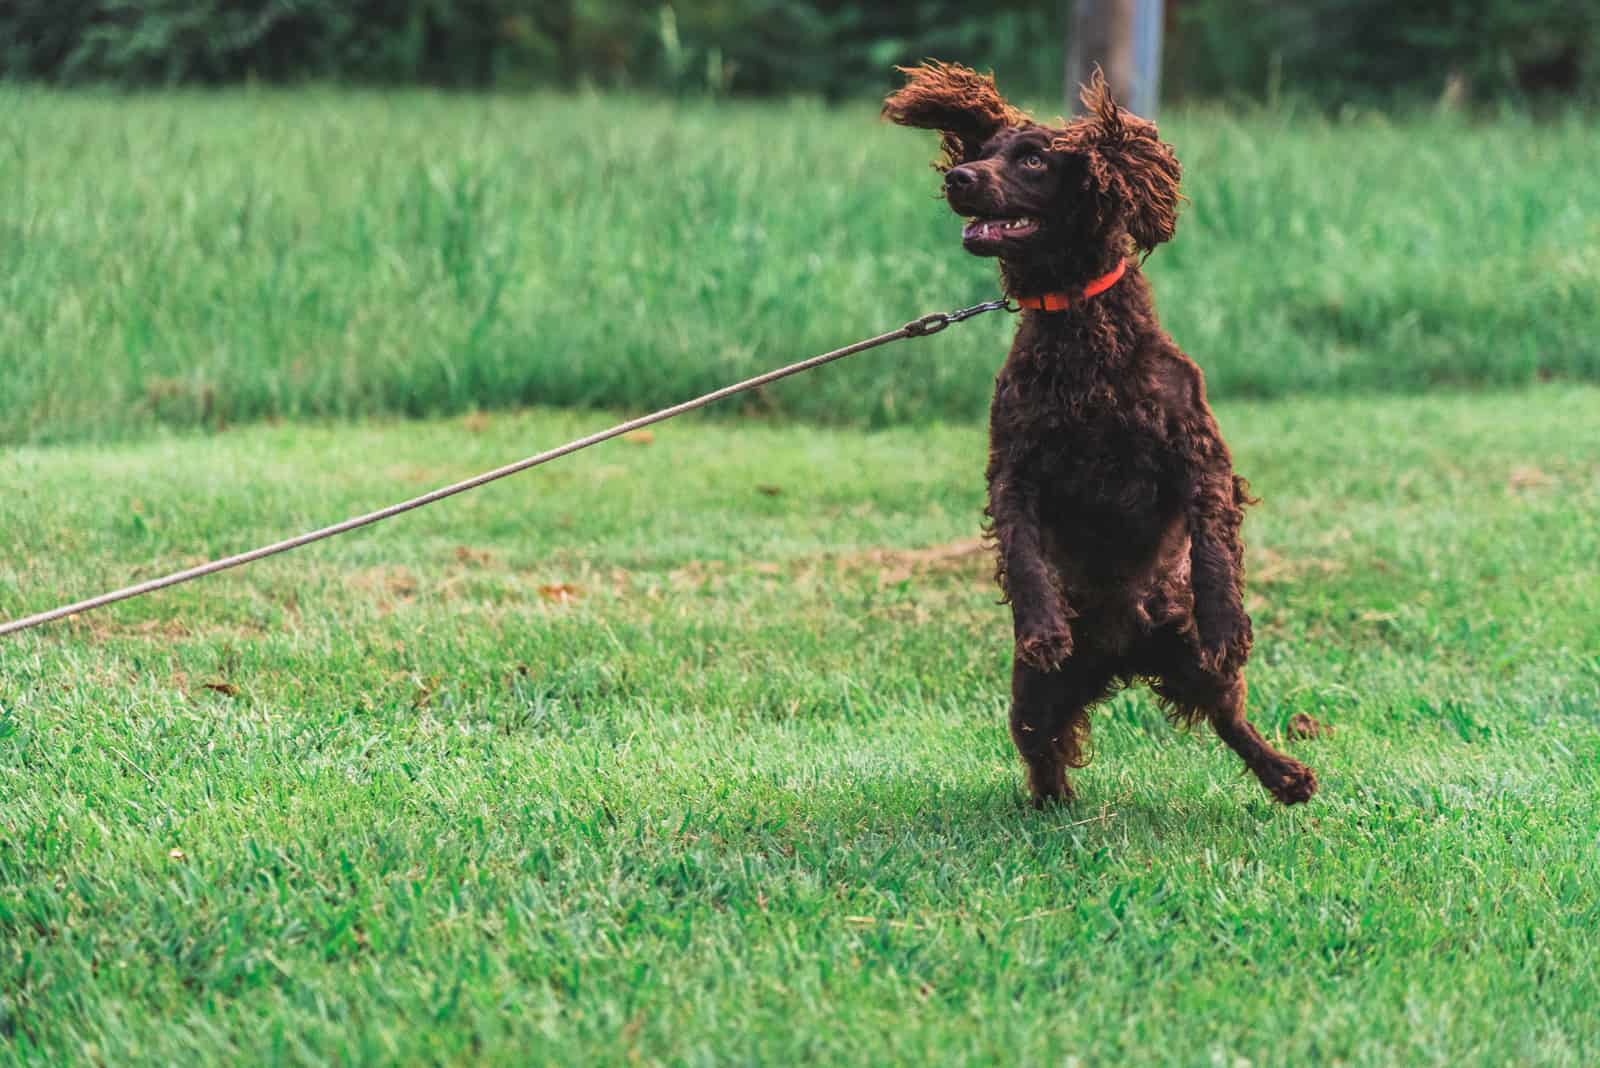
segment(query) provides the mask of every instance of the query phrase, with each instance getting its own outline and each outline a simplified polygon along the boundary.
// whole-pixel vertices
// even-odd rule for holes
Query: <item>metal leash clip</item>
[[[907,323],[902,329],[908,336],[915,337],[929,336],[939,332],[951,325],[990,311],[1001,310],[1015,311],[1020,310],[1009,306],[1009,298],[1000,298],[947,313],[933,313]]]

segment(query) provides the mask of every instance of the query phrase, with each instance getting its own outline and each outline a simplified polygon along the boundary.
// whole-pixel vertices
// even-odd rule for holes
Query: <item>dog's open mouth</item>
[[[1035,218],[1023,216],[1010,218],[996,217],[980,217],[969,219],[965,224],[962,231],[963,243],[970,245],[996,245],[1015,239],[1031,236],[1039,230],[1039,221]]]

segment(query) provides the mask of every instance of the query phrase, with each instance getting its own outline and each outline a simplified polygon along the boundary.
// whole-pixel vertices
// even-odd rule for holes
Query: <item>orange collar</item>
[[[1016,297],[1017,304],[1022,308],[1052,312],[1063,311],[1080,301],[1089,299],[1107,290],[1119,281],[1125,272],[1128,263],[1124,259],[1113,270],[1089,282],[1079,293],[1053,292],[1031,297]]]

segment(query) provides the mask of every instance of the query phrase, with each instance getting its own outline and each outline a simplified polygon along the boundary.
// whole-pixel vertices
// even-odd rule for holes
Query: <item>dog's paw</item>
[[[1030,791],[1029,803],[1035,810],[1044,810],[1059,806],[1070,806],[1077,798],[1070,786],[1063,784],[1059,790],[1053,791]]]
[[[1042,671],[1055,671],[1072,655],[1073,641],[1070,628],[1063,623],[1055,622],[1036,625],[1028,625],[1018,628],[1016,639],[1016,655],[1023,662]]]
[[[1232,645],[1226,641],[1207,642],[1203,641],[1200,646],[1199,657],[1200,666],[1205,671],[1216,674],[1222,674],[1227,670],[1233,649]]]
[[[1277,801],[1285,805],[1291,805],[1308,801],[1316,792],[1318,784],[1313,769],[1285,757],[1284,763],[1270,774],[1262,776],[1262,783]]]
[[[1220,673],[1237,664],[1242,664],[1247,657],[1251,639],[1251,625],[1248,617],[1241,612],[1237,616],[1223,615],[1218,617],[1202,614],[1197,620],[1200,664],[1205,670]]]

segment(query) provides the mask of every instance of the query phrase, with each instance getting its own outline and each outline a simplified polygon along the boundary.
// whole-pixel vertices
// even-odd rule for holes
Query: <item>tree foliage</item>
[[[339,0],[11,0],[0,6],[0,76],[70,83],[217,84],[251,79],[454,86],[592,85],[720,94],[805,92],[833,98],[884,88],[892,65],[938,55],[1003,70],[1011,91],[1045,95],[1059,92],[1065,0],[926,0],[889,4],[820,0]],[[1288,87],[1334,101],[1409,93],[1487,96],[1512,92],[1588,93],[1600,78],[1600,5],[1588,0],[1289,0],[1170,0],[1166,84],[1174,94],[1264,96]]]
[[[1332,102],[1410,95],[1459,99],[1543,94],[1592,96],[1600,78],[1600,5],[1591,0],[1414,0],[1400,5],[1387,0],[1188,0],[1177,9],[1176,50],[1167,60],[1176,91],[1197,95],[1235,94],[1260,98],[1288,88],[1317,93]]]

